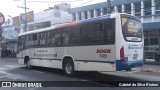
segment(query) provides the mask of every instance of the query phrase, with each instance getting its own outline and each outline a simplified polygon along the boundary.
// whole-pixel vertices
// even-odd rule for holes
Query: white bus
[[[137,17],[126,14],[115,13],[110,15],[101,16],[96,18],[79,21],[50,27],[48,28],[31,31],[20,34],[18,38],[18,52],[17,56],[18,60],[18,64],[22,64],[26,65],[29,69],[31,66],[37,66],[53,68],[63,69],[66,75],[73,75],[75,71],[120,71],[131,70],[134,68],[141,67],[143,64],[143,49],[144,45],[142,23]]]

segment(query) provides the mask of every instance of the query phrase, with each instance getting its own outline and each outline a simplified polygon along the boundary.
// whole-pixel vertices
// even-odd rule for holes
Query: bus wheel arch
[[[74,62],[72,57],[68,56],[64,57],[62,62],[62,66],[64,73],[68,76],[73,76],[75,73],[75,67]]]

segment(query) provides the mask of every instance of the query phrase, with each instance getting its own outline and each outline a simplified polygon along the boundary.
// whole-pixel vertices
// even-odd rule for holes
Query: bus
[[[32,68],[30,67],[34,66],[53,68],[62,69],[66,75],[72,76],[76,71],[126,71],[141,67],[143,64],[143,51],[144,45],[143,28],[140,19],[134,16],[128,14],[120,13],[116,13],[112,14],[106,15],[94,18],[78,21],[64,24],[52,26],[47,28],[36,30],[26,32],[22,33],[18,36],[18,48],[17,52],[18,64],[26,65],[27,68]]]

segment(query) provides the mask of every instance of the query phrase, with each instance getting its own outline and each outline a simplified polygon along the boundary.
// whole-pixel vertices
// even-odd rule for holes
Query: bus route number
[[[99,54],[100,56],[100,58],[107,58],[107,54]]]

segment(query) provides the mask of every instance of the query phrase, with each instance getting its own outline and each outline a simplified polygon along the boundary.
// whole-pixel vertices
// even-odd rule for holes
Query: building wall
[[[67,12],[65,12],[58,10],[54,9],[50,9],[36,14],[34,16],[34,22],[32,22],[28,23],[28,27],[29,31],[36,29],[44,28],[49,27],[56,24],[60,24],[70,22],[72,21],[72,15]],[[43,27],[40,27],[41,26]]]
[[[71,4],[67,3],[62,3],[54,5],[54,8],[58,10],[64,11],[65,12],[69,12],[71,8]]]
[[[154,22],[155,21],[156,22],[160,22],[160,16],[155,16]]]

